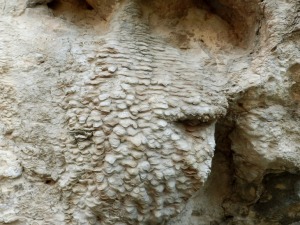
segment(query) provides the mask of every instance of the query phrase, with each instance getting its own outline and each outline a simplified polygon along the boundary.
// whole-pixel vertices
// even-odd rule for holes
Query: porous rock
[[[300,151],[299,146],[300,52],[299,20],[300,4],[299,0],[166,0],[162,1],[154,0],[0,0],[0,224],[22,224],[159,225],[259,224],[263,225],[298,224],[300,220]]]

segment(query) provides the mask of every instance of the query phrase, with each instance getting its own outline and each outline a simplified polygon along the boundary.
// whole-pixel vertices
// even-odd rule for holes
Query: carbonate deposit
[[[23,225],[283,225],[300,225],[300,107],[300,0],[0,0],[0,224]]]

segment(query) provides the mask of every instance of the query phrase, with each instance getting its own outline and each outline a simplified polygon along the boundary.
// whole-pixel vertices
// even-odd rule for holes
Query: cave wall
[[[164,0],[0,0],[0,220],[0,224],[24,225],[65,224],[125,225],[130,224],[206,225],[227,224],[296,225],[300,220],[299,126],[300,72],[300,2],[296,0]]]

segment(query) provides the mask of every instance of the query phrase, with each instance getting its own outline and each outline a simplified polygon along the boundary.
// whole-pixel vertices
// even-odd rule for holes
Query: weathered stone
[[[52,0],[0,1],[0,201],[0,224],[85,224],[124,225],[166,224],[173,225],[240,224],[295,224],[299,222],[299,170],[300,166],[299,145],[300,54],[299,17],[300,5],[298,0],[215,0],[211,1],[177,0],[154,1],[134,0]]]

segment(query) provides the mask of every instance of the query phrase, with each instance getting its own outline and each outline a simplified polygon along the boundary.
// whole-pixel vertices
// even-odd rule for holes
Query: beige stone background
[[[300,69],[300,1],[294,0],[106,0],[0,0],[0,224],[22,225],[69,224],[125,225],[130,224],[207,225],[227,224],[234,225],[300,225],[299,95]]]

